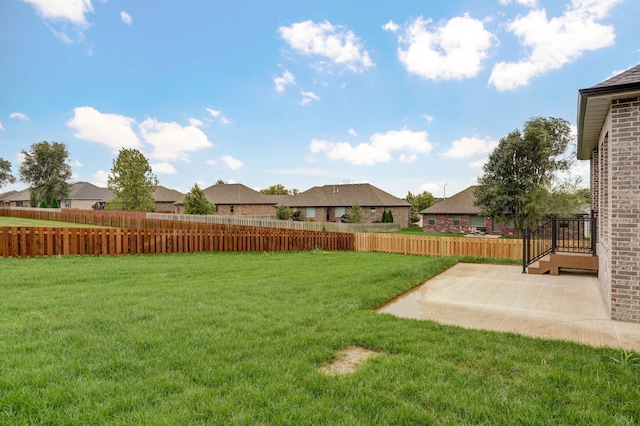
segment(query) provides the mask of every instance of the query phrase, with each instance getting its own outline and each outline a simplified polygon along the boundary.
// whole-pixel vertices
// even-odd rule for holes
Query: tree
[[[31,202],[32,206],[37,206],[40,201],[44,201],[50,205],[54,199],[66,197],[70,191],[70,183],[67,181],[72,177],[71,167],[67,162],[69,155],[65,144],[57,142],[51,142],[43,141],[38,143],[32,144],[29,151],[22,150],[22,154],[24,159],[19,171],[21,180],[31,185]]]
[[[189,192],[185,195],[184,202],[184,214],[208,215],[214,213],[216,209],[213,203],[208,199],[206,197],[203,191],[196,182]]]
[[[8,183],[13,184],[17,181],[11,173],[11,163],[8,161],[0,157],[0,189]]]
[[[411,218],[410,216],[411,223],[416,223],[420,221],[419,212],[420,212],[436,203],[436,200],[432,194],[428,191],[424,191],[420,194],[414,195],[409,191],[404,200],[411,204]]]
[[[297,195],[300,191],[297,189],[293,189],[289,190],[282,184],[274,184],[267,188],[260,190],[261,193],[268,195]]]
[[[363,223],[364,221],[364,212],[358,202],[354,202],[348,213],[348,218],[347,222],[350,223]]]
[[[506,222],[512,219],[518,236],[521,236],[525,223],[536,224],[540,218],[540,199],[552,184],[556,172],[567,171],[571,161],[564,155],[572,138],[568,121],[557,118],[538,118],[531,119],[525,123],[523,131],[516,129],[501,139],[483,168],[484,174],[480,178],[474,192],[476,205],[480,207],[485,215],[494,217],[498,222]]]
[[[279,220],[291,220],[294,214],[293,210],[288,206],[284,205],[278,205],[276,209],[276,218]]]
[[[227,182],[220,178],[221,179],[218,179],[215,183],[215,185],[222,185],[227,184]]]
[[[152,211],[156,208],[153,194],[158,183],[158,178],[154,175],[147,159],[141,152],[136,149],[126,149],[124,148],[119,151],[118,157],[113,161],[113,166],[108,177],[108,187],[112,192],[114,197],[108,204],[108,208],[114,210],[137,211]]]

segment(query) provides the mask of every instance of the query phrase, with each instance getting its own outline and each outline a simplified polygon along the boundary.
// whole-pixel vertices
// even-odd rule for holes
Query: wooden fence
[[[176,253],[189,253],[205,251],[240,252],[252,251],[285,252],[312,250],[316,248],[331,251],[353,251],[353,234],[282,230],[265,228],[244,228],[236,227],[228,229],[133,229],[111,228],[52,228],[30,227],[0,227],[0,257],[25,257],[67,255],[110,255]]]
[[[378,252],[430,256],[438,257],[455,255],[515,259],[522,259],[522,241],[517,239],[499,239],[475,237],[444,237],[418,236],[391,234],[355,234],[355,250],[363,252]]]

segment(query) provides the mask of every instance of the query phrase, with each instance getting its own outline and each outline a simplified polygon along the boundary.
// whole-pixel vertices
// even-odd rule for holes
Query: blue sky
[[[317,185],[368,182],[399,197],[428,190],[436,196],[451,195],[473,184],[482,173],[481,166],[499,139],[533,117],[561,117],[575,125],[578,89],[591,86],[640,63],[639,1],[635,0],[551,0],[351,1],[165,0],[157,1],[91,0],[4,0],[0,6],[0,157],[10,161],[17,178],[21,151],[42,140],[64,142],[69,151],[75,181],[87,181],[104,187],[119,148],[137,148],[146,155],[162,185],[186,192],[197,182],[205,188],[220,179],[259,189],[278,183],[303,190]],[[587,175],[587,163],[575,165],[574,176]],[[1,190],[26,188],[20,181]]]

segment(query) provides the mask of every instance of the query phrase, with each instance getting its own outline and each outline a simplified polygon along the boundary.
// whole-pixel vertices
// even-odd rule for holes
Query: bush
[[[285,205],[278,205],[277,209],[276,210],[276,218],[279,220],[291,220],[294,214],[293,210],[289,207]]]

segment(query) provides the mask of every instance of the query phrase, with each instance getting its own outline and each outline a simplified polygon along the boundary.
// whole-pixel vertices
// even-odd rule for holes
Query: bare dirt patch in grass
[[[330,363],[324,365],[318,370],[327,375],[340,375],[353,373],[356,369],[358,365],[372,357],[380,355],[380,353],[361,347],[353,346],[345,349],[339,352]]]

